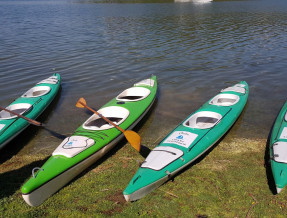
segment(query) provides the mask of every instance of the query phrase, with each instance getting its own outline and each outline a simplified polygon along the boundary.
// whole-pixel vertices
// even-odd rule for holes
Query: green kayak
[[[53,74],[52,76],[40,82],[35,86],[27,91],[20,97],[10,104],[6,109],[24,116],[34,120],[41,114],[52,101],[58,93],[60,86],[61,78],[59,74]],[[2,148],[15,137],[27,127],[29,126],[29,122],[24,119],[17,116],[4,110],[0,111],[0,149]]]
[[[274,124],[270,140],[270,151],[271,167],[276,186],[277,192],[278,193],[280,193],[283,188],[287,185],[287,101],[282,108]]]
[[[247,101],[249,91],[248,84],[243,81],[233,86],[224,89],[217,95],[206,103],[198,110],[190,115],[160,142],[150,153],[142,164],[137,172],[131,180],[127,187],[123,192],[124,196],[127,201],[134,201],[141,198],[164,183],[186,166],[194,161],[204,153],[226,133],[234,123],[242,111]]]
[[[76,130],[72,136],[65,139],[56,149],[52,155],[42,167],[33,169],[32,176],[22,187],[22,196],[27,203],[32,206],[37,206],[44,202],[49,197],[65,185],[85,169],[99,159],[119,142],[124,136],[119,130],[108,123],[96,114],[89,118]],[[124,130],[131,129],[141,120],[151,107],[156,98],[157,88],[157,80],[155,75],[150,78],[143,80],[137,83],[132,87],[125,90],[98,110],[99,113],[113,122]]]

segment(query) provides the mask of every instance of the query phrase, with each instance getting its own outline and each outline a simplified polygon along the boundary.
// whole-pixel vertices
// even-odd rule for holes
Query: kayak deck
[[[83,170],[96,161],[121,140],[124,136],[119,130],[111,125],[104,122],[100,116],[94,114],[89,118],[76,130],[72,136],[65,139],[57,148],[52,155],[36,174],[35,178],[31,178],[23,185],[22,190],[23,197],[28,204],[32,206],[36,206],[40,204],[47,198],[58,190]],[[102,115],[112,119],[121,128],[125,130],[133,128],[138,123],[151,107],[156,97],[157,87],[156,77],[154,76],[149,79],[142,81],[136,84],[131,88],[127,89],[102,107],[99,111]],[[131,98],[131,96],[141,96],[136,98]],[[45,195],[41,194],[45,191]]]
[[[8,106],[5,108],[7,109],[34,120],[41,114],[52,101],[55,97],[59,91],[61,82],[61,78],[59,74],[53,74],[52,76],[44,80],[43,80],[23,94],[22,96],[18,98]],[[6,111],[2,110],[0,113],[0,149],[3,147],[21,132],[30,124],[26,120]]]
[[[179,171],[198,158],[223,136],[234,123],[242,111],[247,101],[249,90],[248,86],[246,82],[241,82],[234,86],[223,90],[217,95],[206,103],[198,110],[187,118],[162,140],[158,146],[152,151],[150,153],[137,172],[123,193],[127,201],[133,201],[141,198],[162,184],[173,176]]]
[[[280,193],[283,188],[287,185],[287,101],[283,106],[278,115],[274,124],[270,140],[270,151],[271,167],[274,179],[276,185],[277,193]]]

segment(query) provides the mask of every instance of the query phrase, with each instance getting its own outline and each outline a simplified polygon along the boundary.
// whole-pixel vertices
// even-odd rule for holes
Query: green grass
[[[0,217],[41,217],[45,216],[52,217],[58,216],[63,217],[105,217],[109,216],[122,217],[146,216],[159,217],[270,217],[284,217],[287,213],[287,190],[283,190],[279,195],[273,195],[273,191],[270,169],[266,168],[265,154],[266,148],[266,140],[236,139],[227,136],[204,157],[175,177],[173,181],[168,182],[139,201],[131,203],[124,200],[122,193],[139,166],[137,160],[144,161],[143,157],[136,153],[128,144],[118,149],[113,150],[105,159],[94,165],[38,207],[29,207],[22,198],[20,190],[22,184],[30,177],[31,169],[36,166],[41,166],[49,155],[28,155],[19,153],[0,165],[0,185],[1,189],[0,198]],[[145,141],[144,144],[153,144],[154,142]]]

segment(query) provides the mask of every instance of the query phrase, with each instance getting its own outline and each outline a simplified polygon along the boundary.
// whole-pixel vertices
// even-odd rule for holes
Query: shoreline
[[[0,172],[1,176],[1,186],[6,188],[1,193],[1,203],[4,216],[27,215],[46,208],[45,216],[62,215],[66,216],[75,209],[78,215],[104,215],[108,214],[115,215],[123,215],[130,210],[150,211],[150,215],[160,215],[163,207],[167,207],[169,201],[183,205],[188,208],[193,208],[194,216],[197,211],[208,216],[225,216],[246,215],[253,204],[252,215],[269,214],[279,214],[283,211],[287,211],[287,203],[284,197],[285,189],[281,195],[273,195],[272,176],[266,157],[267,139],[228,138],[226,137],[215,145],[200,159],[186,168],[175,177],[173,181],[169,181],[156,190],[137,202],[131,203],[126,202],[121,194],[138,167],[138,162],[145,159],[138,154],[134,152],[125,140],[121,141],[118,147],[112,150],[103,158],[86,170],[69,184],[38,207],[31,207],[25,204],[20,192],[21,185],[29,178],[34,167],[40,167],[50,155],[44,154],[16,154],[8,160],[1,164]],[[74,202],[75,208],[66,209],[66,202]],[[78,209],[86,201],[84,212]],[[104,202],[105,207],[101,208],[96,205],[100,202]],[[143,143],[149,144],[153,141],[143,140]],[[168,210],[167,214],[171,215],[175,213]],[[85,196],[95,200],[88,201]],[[256,198],[259,205],[254,204]],[[226,207],[223,211],[220,207]]]

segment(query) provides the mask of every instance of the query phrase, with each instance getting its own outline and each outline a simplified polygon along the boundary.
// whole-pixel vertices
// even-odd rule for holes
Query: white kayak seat
[[[139,82],[134,84],[134,86],[142,86],[143,85],[153,87],[154,85],[154,80],[152,79],[146,79],[144,80],[143,80]]]
[[[202,129],[206,129],[211,128],[218,124],[222,118],[222,115],[218,113],[209,111],[202,111],[198,112],[189,117],[183,124],[185,126],[191,128]]]
[[[179,158],[183,155],[183,151],[180,150],[172,147],[166,146],[159,146],[155,148],[154,148],[147,157],[146,159],[141,166],[143,168],[148,168],[154,170],[160,170],[162,169],[173,162]]]
[[[223,92],[235,92],[239,93],[244,94],[246,93],[246,89],[244,87],[246,86],[243,84],[236,84],[236,85],[226,88],[220,91]]]
[[[75,156],[86,149],[95,144],[95,141],[92,139],[87,137],[81,136],[72,136],[64,139],[62,143],[56,148],[52,155],[54,156],[57,155],[61,155],[70,158]]]
[[[213,105],[222,106],[230,106],[235,105],[238,101],[239,103],[240,97],[238,95],[230,94],[225,94],[221,93],[223,94],[219,94],[215,96],[215,97],[210,100],[209,104]]]
[[[58,83],[58,79],[57,76],[52,76],[48,78],[43,80],[36,84],[57,84]]]
[[[106,107],[99,110],[98,112],[102,115],[107,118],[111,121],[113,122],[117,125],[119,125],[126,120],[129,115],[129,110],[128,110],[125,108],[118,106],[109,106],[111,107]],[[84,129],[91,130],[104,130],[109,129],[115,127],[104,120],[104,119],[99,116],[95,114],[89,118],[89,119],[84,122],[83,127]]]
[[[287,142],[280,141],[275,143],[274,143],[272,147],[273,149],[273,159],[278,162],[287,163]]]
[[[30,110],[33,106],[31,104],[25,103],[18,103],[10,105],[9,106],[5,108],[16,113],[22,115]],[[0,119],[4,119],[2,120],[8,119],[12,119],[17,117],[18,116],[4,110],[1,110],[0,113]]]
[[[21,96],[22,97],[28,98],[32,98],[39,97],[45,95],[49,93],[51,89],[49,86],[36,86],[30,89]]]
[[[150,92],[150,90],[146,88],[140,87],[133,87],[125,90],[116,97],[116,100],[121,101],[139,101],[143,99],[144,99],[149,96]]]

